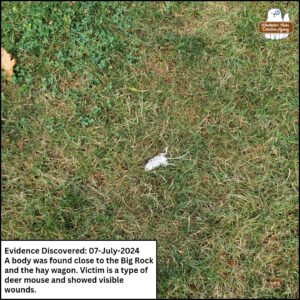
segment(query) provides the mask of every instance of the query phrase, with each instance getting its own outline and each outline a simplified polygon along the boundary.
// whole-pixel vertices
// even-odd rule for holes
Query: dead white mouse
[[[161,166],[165,167],[169,165],[174,165],[170,163],[169,162],[168,160],[177,159],[179,159],[187,155],[187,153],[181,156],[174,158],[167,158],[166,156],[167,152],[167,148],[166,151],[163,153],[161,153],[154,157],[149,160],[145,166],[145,171],[150,171]]]

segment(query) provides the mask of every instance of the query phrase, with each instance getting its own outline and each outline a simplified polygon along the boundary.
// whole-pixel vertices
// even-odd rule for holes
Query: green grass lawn
[[[299,8],[297,2],[159,2],[155,3],[139,2],[124,3],[108,2],[6,2],[1,2],[1,45],[17,59],[13,81],[5,83],[3,74],[1,79],[2,155],[2,239],[96,240],[101,239],[154,239],[158,241],[158,298],[285,298],[298,297],[298,23]],[[266,40],[257,32],[258,22],[267,20],[267,10],[277,7],[294,22],[294,32],[286,39],[278,41]],[[170,156],[189,154],[175,165],[149,172],[144,171],[145,162],[168,147]]]

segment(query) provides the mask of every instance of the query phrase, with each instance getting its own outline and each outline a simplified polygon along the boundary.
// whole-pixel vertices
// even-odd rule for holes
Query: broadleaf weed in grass
[[[112,64],[117,64],[123,61],[134,62],[139,58],[134,55],[136,46],[129,31],[133,20],[126,12],[126,6],[116,2],[76,2],[73,7],[67,2],[49,2],[45,3],[31,2],[24,5],[18,2],[11,3],[7,2],[1,4],[5,12],[2,17],[2,44],[18,56],[18,67],[16,68],[17,82],[31,84],[36,77],[36,72],[47,74],[53,73],[58,65],[62,76],[67,71],[80,73],[85,69],[104,70]],[[12,24],[10,20],[19,17],[22,22]],[[50,86],[56,86],[55,82],[49,82]],[[11,27],[16,28],[12,33]],[[100,13],[101,17],[94,17]]]

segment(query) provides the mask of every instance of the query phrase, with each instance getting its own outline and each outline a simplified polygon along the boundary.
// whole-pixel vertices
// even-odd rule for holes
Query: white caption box
[[[156,241],[1,241],[1,299],[130,299],[156,299]]]

